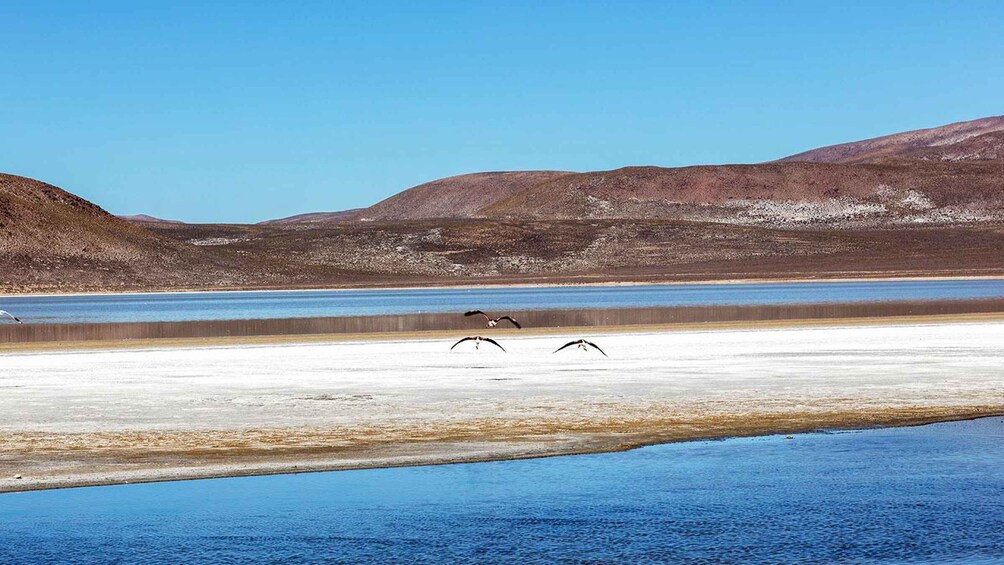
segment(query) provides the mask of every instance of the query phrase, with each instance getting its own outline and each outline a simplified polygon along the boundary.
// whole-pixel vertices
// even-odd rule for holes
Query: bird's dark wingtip
[[[576,344],[578,342],[572,341],[562,346],[553,352],[554,353],[560,352],[562,350],[568,347]]]
[[[590,345],[606,357],[609,357],[599,346],[594,343],[589,341],[583,340],[586,344]]]

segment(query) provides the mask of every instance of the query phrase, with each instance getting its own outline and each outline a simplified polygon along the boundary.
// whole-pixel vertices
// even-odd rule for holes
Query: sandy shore
[[[656,442],[777,432],[794,433],[821,428],[910,424],[1004,413],[1004,321],[946,322],[846,326],[804,326],[590,334],[611,357],[573,350],[552,354],[570,335],[499,336],[509,352],[461,347],[450,353],[446,336],[398,341],[360,341],[17,353],[6,354],[0,381],[0,491],[190,478],[516,458],[626,449]]]

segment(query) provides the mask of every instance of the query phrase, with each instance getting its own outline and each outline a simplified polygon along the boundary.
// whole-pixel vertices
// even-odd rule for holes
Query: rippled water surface
[[[290,291],[264,292],[260,291],[108,295],[104,296],[20,296],[1,298],[0,308],[13,312],[30,323],[119,322],[324,317],[418,313],[453,312],[476,308],[488,310],[513,310],[646,307],[831,303],[1004,298],[1004,280],[951,280],[947,281],[894,281],[736,284],[474,288],[391,290]]]
[[[118,486],[0,495],[0,561],[152,562],[225,561],[319,562],[400,561],[533,562],[543,560],[641,562],[711,561],[716,562],[1004,562],[1004,418],[987,419],[910,428],[800,435],[789,441],[782,436],[662,445],[621,453],[506,462]]]

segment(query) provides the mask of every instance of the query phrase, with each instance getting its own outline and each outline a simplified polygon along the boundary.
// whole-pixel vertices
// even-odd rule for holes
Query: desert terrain
[[[214,289],[351,287],[502,283],[550,283],[897,277],[906,276],[1004,276],[1004,117],[994,117],[817,149],[769,163],[668,168],[643,166],[591,172],[543,171],[485,172],[445,178],[413,187],[364,209],[303,214],[251,224],[191,224],[144,215],[116,217],[94,204],[47,183],[0,173],[0,293]]]
[[[666,441],[926,422],[1004,413],[999,299],[927,306],[927,318],[909,305],[845,305],[807,313],[791,309],[651,309],[623,324],[614,312],[560,314],[521,312],[540,329],[496,333],[509,352],[466,345],[450,352],[464,318],[427,315],[364,318],[117,324],[56,324],[3,328],[5,369],[0,380],[0,491],[220,476],[505,459],[617,450]],[[417,186],[361,210],[313,212],[251,224],[192,224],[145,215],[118,217],[58,187],[23,177],[0,174],[0,294],[392,286],[1004,276],[1004,117],[995,117],[823,148],[769,163],[668,168],[645,166],[593,172],[541,171],[485,172],[440,179]],[[577,337],[592,337],[611,357],[572,349],[552,354],[560,344]],[[858,319],[860,308],[890,319]]]

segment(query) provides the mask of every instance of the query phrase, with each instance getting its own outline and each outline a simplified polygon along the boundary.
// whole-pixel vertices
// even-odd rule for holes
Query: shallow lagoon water
[[[742,305],[802,304],[939,300],[968,300],[1004,298],[1004,280],[903,280],[889,281],[595,286],[406,289],[389,290],[263,291],[98,295],[4,297],[0,306],[33,323],[92,323],[290,318],[360,316],[455,312],[468,309],[503,310],[577,309]]]
[[[533,562],[541,560],[611,562],[677,562],[682,560],[716,562],[1004,562],[1004,417],[980,420],[868,431],[746,438],[661,445],[627,452],[519,461],[101,487],[0,495],[0,562],[70,561],[77,562],[320,562],[399,561]]]

